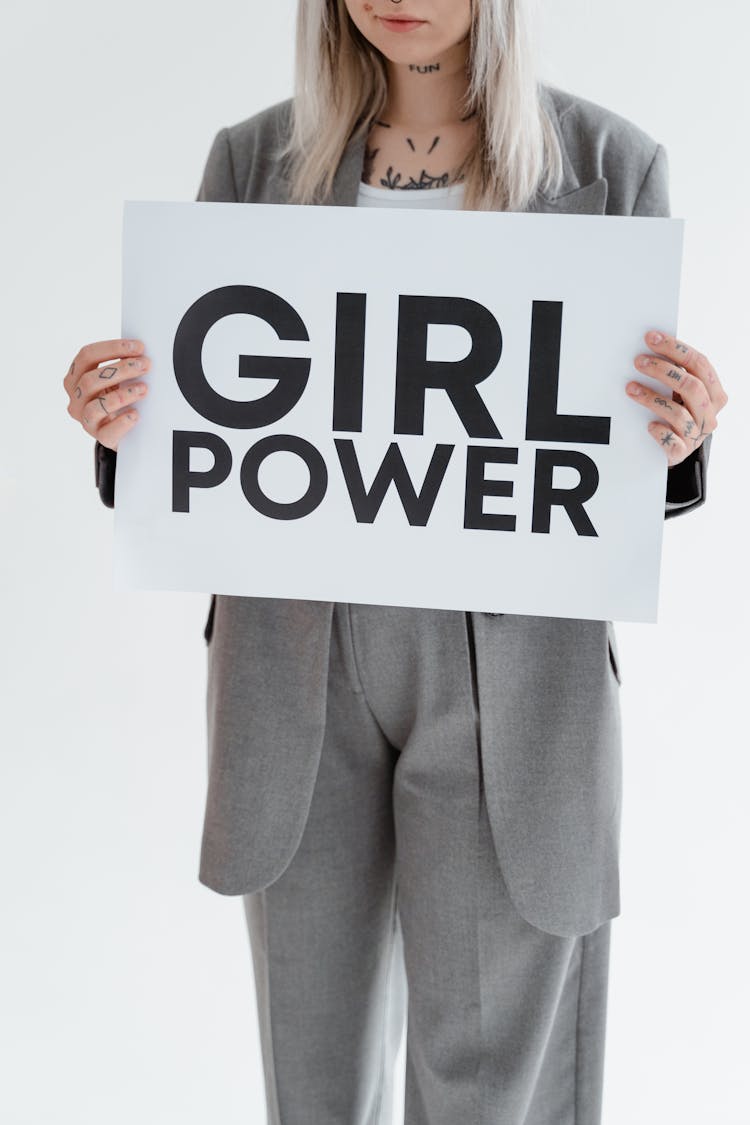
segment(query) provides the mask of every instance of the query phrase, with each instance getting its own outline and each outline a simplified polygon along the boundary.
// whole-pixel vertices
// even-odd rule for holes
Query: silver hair
[[[467,209],[524,210],[538,189],[555,191],[562,177],[562,159],[558,137],[541,100],[531,28],[530,0],[473,0],[465,113],[477,113],[478,143],[460,170],[466,185],[464,205]],[[290,182],[290,199],[298,203],[320,203],[330,197],[334,176],[348,143],[368,133],[372,122],[384,110],[387,94],[387,70],[384,58],[357,29],[348,14],[344,0],[298,0],[295,75],[291,137],[284,151]]]

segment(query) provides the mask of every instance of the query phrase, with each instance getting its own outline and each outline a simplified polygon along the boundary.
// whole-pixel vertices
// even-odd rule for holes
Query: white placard
[[[655,622],[668,461],[645,427],[653,416],[623,390],[630,377],[657,386],[632,367],[647,328],[676,332],[683,220],[606,216],[240,204],[127,202],[124,215],[122,336],[142,338],[152,363],[140,422],[120,445],[116,472],[115,567],[117,588],[155,589]]]

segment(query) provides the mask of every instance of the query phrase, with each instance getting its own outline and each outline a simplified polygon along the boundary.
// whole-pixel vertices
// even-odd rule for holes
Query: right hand
[[[87,433],[109,449],[116,450],[121,439],[138,422],[138,412],[134,404],[147,393],[147,384],[139,378],[149,370],[150,361],[144,353],[144,343],[138,340],[109,340],[95,342],[80,348],[62,383],[69,397],[68,412],[83,428]],[[139,380],[124,386],[127,380]]]

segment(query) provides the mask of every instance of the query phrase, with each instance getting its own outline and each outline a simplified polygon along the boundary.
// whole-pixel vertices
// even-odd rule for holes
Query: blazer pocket
[[[216,599],[216,595],[212,595],[209,608],[208,615],[204,629],[204,637],[206,644],[210,643],[213,633]]]
[[[608,653],[611,667],[618,683],[621,685],[622,681],[617,643],[615,633],[614,626],[611,621],[607,621]]]

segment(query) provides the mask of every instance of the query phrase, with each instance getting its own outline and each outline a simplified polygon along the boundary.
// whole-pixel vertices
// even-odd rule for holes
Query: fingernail
[[[664,336],[662,333],[655,331],[648,333],[648,338],[651,343],[656,344],[660,343],[664,340]]]
[[[629,383],[627,386],[627,391],[632,395],[637,396],[642,394],[642,389],[640,385],[636,383]]]

